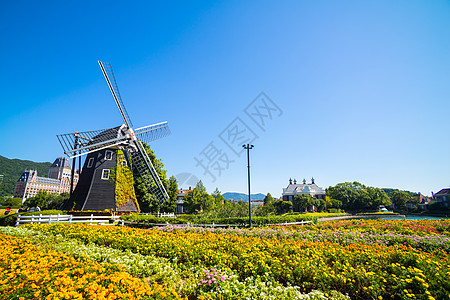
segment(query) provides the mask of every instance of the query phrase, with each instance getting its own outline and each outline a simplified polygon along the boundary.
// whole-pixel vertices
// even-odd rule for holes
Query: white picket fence
[[[40,214],[38,215],[24,216],[18,215],[16,222],[16,226],[19,226],[23,224],[31,224],[35,223],[39,224],[44,223],[70,223],[68,224],[77,223],[87,223],[91,225],[95,224],[104,225],[111,224],[115,224],[113,223],[121,217],[119,216],[96,216],[92,214],[85,216],[61,215],[60,214],[56,215],[44,215]]]
[[[300,221],[298,222],[283,223],[273,224],[267,224],[267,226],[280,226],[297,225],[303,225],[308,224],[314,222],[312,221]]]

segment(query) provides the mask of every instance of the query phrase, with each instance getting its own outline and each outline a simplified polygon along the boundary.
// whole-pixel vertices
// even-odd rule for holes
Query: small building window
[[[102,175],[101,179],[106,180],[108,180],[110,176],[110,169],[103,169],[102,171]]]
[[[94,162],[94,158],[90,158],[87,165],[87,168],[91,168],[92,167]]]
[[[106,150],[105,155],[105,160],[112,160],[113,154],[113,152],[109,150]]]

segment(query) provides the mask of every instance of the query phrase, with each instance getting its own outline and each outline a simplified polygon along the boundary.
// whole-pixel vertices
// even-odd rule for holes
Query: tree
[[[340,183],[333,187],[328,188],[326,192],[328,197],[340,201],[342,204],[342,208],[349,210],[374,209],[378,209],[379,205],[390,205],[389,198],[384,191],[378,188],[368,187],[356,181],[352,183],[348,182],[344,183]]]
[[[327,209],[334,208],[338,209],[342,207],[342,202],[338,200],[334,199],[333,200],[330,196],[326,196],[326,205]]]
[[[56,194],[50,194],[47,200],[47,202],[43,209],[54,209],[56,210],[61,209],[63,202],[69,199],[70,195],[68,192],[66,192],[58,195]]]
[[[307,194],[303,194],[299,195],[294,195],[293,200],[294,211],[305,212],[303,211],[313,210],[314,207],[317,211],[323,211],[326,207],[326,201],[322,199],[318,199]]]
[[[357,182],[351,183],[348,182],[344,183],[340,183],[333,187],[329,187],[326,191],[327,196],[333,199],[341,201],[343,209],[354,208],[359,208],[359,201],[360,195],[359,191],[361,188],[361,184]]]
[[[212,194],[213,198],[215,199],[215,203],[216,207],[223,205],[224,205],[227,200],[225,199],[217,187],[216,187],[215,191]]]
[[[135,193],[141,210],[143,212],[173,211],[175,210],[176,196],[178,189],[177,182],[172,179],[167,180],[166,170],[164,169],[164,165],[161,160],[157,159],[153,151],[147,144],[143,143],[144,148],[148,155],[150,160],[153,165],[167,192],[168,192],[169,198],[165,204],[161,207],[155,195],[152,194],[148,189],[146,184],[142,178],[137,170],[137,168],[133,168],[133,172]],[[175,193],[175,185],[177,190]]]
[[[176,207],[177,196],[178,192],[178,188],[177,179],[173,176],[171,176],[168,181],[168,187],[167,191],[169,198],[163,205],[163,206],[161,210],[167,212],[174,212]]]
[[[49,199],[50,196],[51,195],[46,192],[48,191],[40,190],[39,190],[36,196],[28,198],[24,203],[24,205],[30,207],[34,207],[38,206],[42,209],[45,207]]]
[[[273,201],[274,200],[270,193],[269,193],[265,196],[264,201],[264,205],[266,205]]]
[[[400,191],[396,190],[398,191],[393,191],[391,194],[391,200],[394,205],[394,207],[396,210],[405,211],[406,209],[406,203],[410,201],[411,199],[411,195],[408,193],[404,191]]]
[[[420,194],[416,194],[412,196],[411,195],[410,201],[409,199],[408,203],[413,205],[417,207],[417,206],[420,202],[421,201],[420,198]]]
[[[276,212],[276,208],[274,205],[275,200],[273,198],[269,192],[265,197],[264,200],[264,204],[261,206],[259,206],[255,207],[255,211],[254,214],[252,209],[252,214],[256,215],[257,216],[266,216],[268,215]]]
[[[369,208],[375,209],[379,209],[380,205],[389,206],[392,204],[389,198],[385,192],[382,189],[378,188],[371,187],[367,187],[367,188],[369,195],[370,200],[369,205],[368,203]]]
[[[9,207],[20,207],[22,204],[22,198],[12,197],[8,197],[2,201],[1,204],[2,206]]]
[[[316,203],[317,211],[321,212],[325,210],[327,208],[326,201],[323,199],[316,199]]]
[[[294,195],[293,199],[293,203],[294,211],[303,212],[305,211],[314,204],[314,201],[312,196],[306,194],[302,194],[300,195]]]
[[[293,205],[291,201],[287,201],[279,200],[278,201],[274,201],[274,205],[276,209],[277,214],[281,214],[286,213],[292,211]]]
[[[186,209],[189,213],[193,213],[205,210],[208,211],[215,207],[215,201],[214,197],[208,194],[201,180],[200,180],[192,191],[185,196],[185,203]]]
[[[51,209],[60,209],[62,205],[65,200],[69,199],[69,193],[55,194],[50,194],[43,190],[40,190],[36,196],[28,198],[24,203],[24,206],[33,207],[39,206],[40,208],[44,210]]]

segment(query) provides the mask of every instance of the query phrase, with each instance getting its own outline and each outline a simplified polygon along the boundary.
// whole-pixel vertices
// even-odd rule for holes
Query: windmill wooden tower
[[[113,128],[92,131],[63,134],[57,136],[65,154],[74,159],[82,155],[87,155],[79,181],[69,200],[64,203],[63,209],[70,210],[90,210],[139,211],[139,207],[134,193],[133,178],[131,168],[136,168],[143,179],[148,189],[158,200],[160,205],[168,199],[167,192],[150,159],[145,149],[145,144],[157,139],[169,135],[170,131],[166,122],[156,124],[134,129],[130,118],[123,104],[114,74],[110,64],[99,61],[100,66],[122,117],[124,124]]]

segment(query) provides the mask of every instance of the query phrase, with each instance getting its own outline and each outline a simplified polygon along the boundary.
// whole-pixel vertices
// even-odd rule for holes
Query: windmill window
[[[94,158],[90,158],[88,162],[87,168],[91,168],[93,166]]]
[[[113,153],[112,151],[106,150],[105,155],[105,160],[112,160]]]
[[[101,179],[106,180],[108,180],[110,176],[110,169],[103,169],[102,171],[102,175]]]

